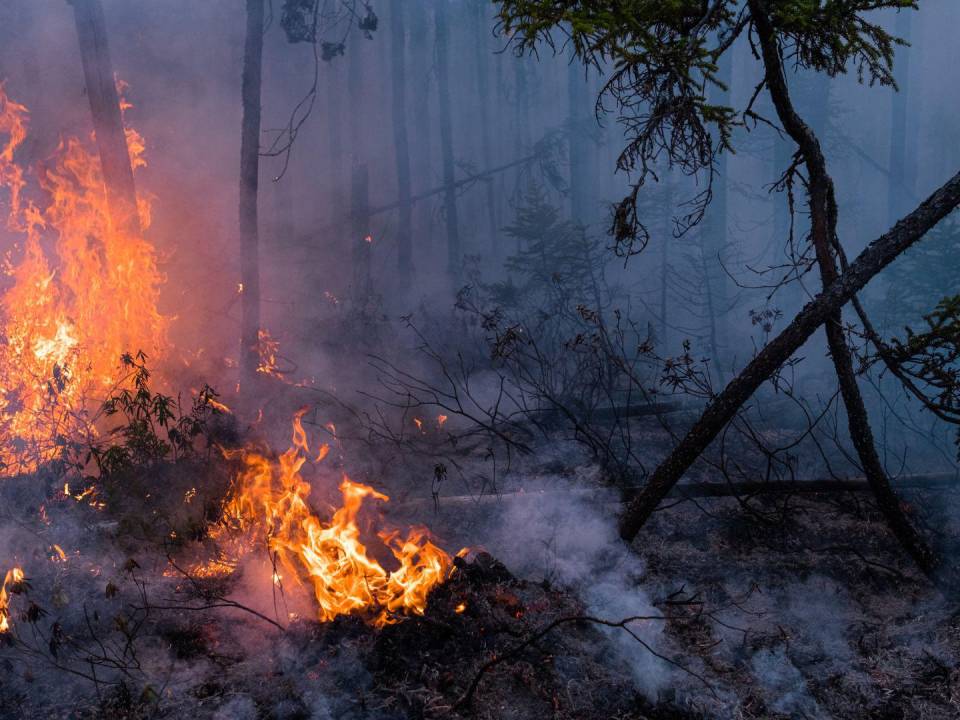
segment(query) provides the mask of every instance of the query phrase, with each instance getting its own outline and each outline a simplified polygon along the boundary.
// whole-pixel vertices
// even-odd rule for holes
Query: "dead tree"
[[[242,79],[242,112],[239,208],[240,253],[241,273],[241,374],[243,383],[250,384],[255,378],[259,363],[260,297],[258,215],[257,207],[258,193],[261,111],[261,88],[264,12],[264,0],[246,0],[246,27]]]
[[[123,124],[116,81],[109,51],[104,13],[100,0],[74,0],[73,4],[83,70],[107,195],[111,221],[115,228],[132,235],[140,234],[140,226],[133,175]]]
[[[835,283],[839,275],[835,255],[838,244],[837,229],[837,206],[833,181],[829,174],[819,141],[813,131],[798,115],[791,100],[784,71],[780,47],[765,4],[758,0],[750,0],[749,4],[758,36],[765,72],[765,81],[778,116],[785,130],[797,145],[808,173],[807,188],[811,220],[811,241],[815,251],[824,289]],[[849,433],[866,476],[874,490],[878,504],[892,530],[923,569],[930,571],[936,563],[932,553],[904,515],[899,499],[891,488],[876,448],[867,410],[858,386],[851,352],[845,340],[841,308],[837,308],[825,324],[828,345],[847,412]]]

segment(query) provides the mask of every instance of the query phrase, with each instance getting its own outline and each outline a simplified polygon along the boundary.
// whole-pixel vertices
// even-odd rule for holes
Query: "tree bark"
[[[112,227],[135,236],[141,231],[133,176],[107,37],[104,13],[100,0],[74,0],[73,4],[83,70],[107,196]]]
[[[811,241],[814,247],[824,289],[833,284],[839,276],[834,249],[837,243],[837,208],[833,182],[827,170],[826,161],[815,133],[799,116],[793,107],[783,69],[778,40],[762,0],[750,0],[749,3],[761,50],[767,87],[783,127],[798,146],[808,172],[807,188],[811,221]],[[842,312],[838,306],[825,324],[828,345],[847,413],[848,430],[864,472],[875,492],[878,504],[893,532],[924,571],[931,572],[937,563],[932,551],[912,526],[902,510],[900,501],[892,489],[876,448],[867,410],[858,386],[851,353],[844,334]]]
[[[241,382],[248,386],[254,383],[259,362],[260,298],[258,214],[259,144],[261,117],[261,88],[264,10],[264,0],[246,0],[246,33],[242,77],[242,113],[239,208],[240,257],[241,271]]]
[[[406,39],[404,23],[405,0],[391,0],[391,34],[393,59],[392,66],[392,98],[393,132],[398,189],[399,217],[397,242],[398,246],[398,267],[400,275],[400,288],[409,288],[413,270],[412,263],[412,218],[410,158],[407,125],[406,94]]]
[[[446,191],[444,195],[444,209],[447,232],[448,253],[447,264],[449,275],[455,283],[459,281],[461,266],[461,251],[455,185],[455,161],[453,149],[452,107],[449,74],[449,16],[448,3],[442,0],[435,7],[437,70],[443,176]]]
[[[620,522],[620,534],[626,540],[632,540],[662,500],[754,392],[792,356],[820,326],[826,322],[874,277],[904,251],[920,240],[928,231],[960,205],[960,171],[911,213],[902,219],[889,231],[874,241],[856,258],[847,271],[803,308],[786,328],[758,353],[707,407],[688,433],[654,472],[642,491],[631,501]]]

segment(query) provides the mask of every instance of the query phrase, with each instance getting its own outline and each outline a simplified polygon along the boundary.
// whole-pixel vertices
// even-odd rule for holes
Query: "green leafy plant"
[[[153,391],[150,386],[151,374],[146,364],[147,356],[141,351],[135,355],[125,354],[122,358],[123,365],[129,372],[127,385],[114,391],[103,404],[103,414],[108,417],[119,417],[123,422],[113,429],[100,441],[90,445],[87,459],[95,462],[101,477],[118,474],[136,467],[146,467],[167,461],[175,461],[195,454],[200,440],[206,436],[209,445],[210,419],[221,412],[215,402],[218,393],[205,383],[193,399],[190,407],[184,410],[180,399]]]

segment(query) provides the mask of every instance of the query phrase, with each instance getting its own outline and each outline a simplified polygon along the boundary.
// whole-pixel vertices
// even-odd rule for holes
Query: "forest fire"
[[[36,170],[36,190],[47,198],[44,208],[27,199],[31,189],[24,170],[13,157],[27,136],[28,108],[9,99],[0,84],[0,182],[8,192],[7,228],[22,237],[17,258],[7,256],[4,269],[10,280],[0,299],[0,317],[4,347],[0,357],[0,471],[7,475],[30,471],[59,454],[66,440],[92,431],[85,413],[116,382],[119,357],[134,348],[155,354],[163,349],[167,321],[157,310],[158,289],[162,281],[153,247],[139,234],[133,234],[110,220],[100,161],[77,137],[62,140],[54,156]],[[137,132],[128,128],[126,135],[133,168],[144,167],[144,142]],[[149,226],[149,201],[138,200],[140,227]]]
[[[0,1],[0,717],[150,720],[283,718],[425,720],[894,717],[909,720],[960,719],[960,240],[960,86],[943,82],[960,62],[960,4],[910,0],[549,3],[524,0],[244,0],[240,2],[116,0]]]
[[[274,462],[264,453],[250,447],[235,451],[225,451],[226,456],[241,460],[242,468],[224,508],[223,529],[218,534],[218,539],[231,530],[243,532],[252,546],[256,540],[265,538],[277,568],[273,574],[273,582],[279,586],[284,576],[311,583],[317,603],[319,621],[330,621],[340,615],[361,614],[377,627],[395,622],[405,613],[423,614],[429,592],[447,578],[453,566],[451,557],[432,542],[428,532],[422,528],[411,529],[404,538],[398,531],[381,531],[376,535],[397,562],[397,568],[388,572],[368,551],[361,538],[358,516],[366,498],[387,502],[389,497],[344,475],[339,485],[343,503],[326,522],[311,510],[308,500],[312,487],[300,474],[310,455],[308,439],[302,423],[305,408],[294,415],[291,447]],[[319,451],[318,460],[326,455],[325,445]]]

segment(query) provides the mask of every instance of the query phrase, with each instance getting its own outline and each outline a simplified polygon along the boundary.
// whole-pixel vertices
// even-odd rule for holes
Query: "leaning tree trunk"
[[[398,241],[398,265],[401,288],[409,288],[412,274],[412,221],[410,156],[407,126],[406,95],[406,39],[404,23],[405,0],[392,0],[391,8],[392,70],[392,110],[393,132],[398,190],[399,214]]]
[[[835,283],[839,275],[835,257],[835,247],[837,243],[837,209],[833,182],[827,171],[826,162],[816,135],[797,114],[790,98],[775,31],[759,0],[749,0],[765,67],[766,83],[779,118],[786,131],[798,146],[808,172],[808,190],[811,219],[811,241],[814,247],[824,289]],[[893,491],[876,449],[868,414],[858,386],[851,353],[845,338],[841,309],[837,308],[825,324],[828,345],[847,412],[849,433],[867,479],[876,494],[879,508],[895,534],[925,572],[933,571],[937,561],[931,550],[912,526],[902,510],[900,500]]]
[[[85,81],[101,163],[111,222],[116,229],[134,235],[141,233],[133,175],[123,124],[115,78],[108,45],[104,14],[100,0],[74,0],[73,4]]]
[[[259,362],[260,298],[258,215],[259,141],[261,117],[261,87],[264,11],[264,0],[246,0],[246,34],[242,78],[242,115],[239,210],[241,281],[241,381],[246,387],[253,384]]]
[[[444,0],[435,5],[437,71],[443,175],[443,180],[446,190],[444,194],[444,211],[447,231],[448,253],[448,273],[455,283],[459,280],[461,265],[461,252],[455,184],[455,161],[453,149],[452,107],[449,74],[449,16],[448,3]]]
[[[727,424],[735,417],[740,408],[809,338],[820,326],[827,322],[873,278],[900,254],[920,240],[927,232],[960,205],[960,174],[959,172],[918,207],[865,249],[836,281],[804,307],[784,330],[758,353],[753,359],[710,403],[682,440],[656,469],[640,493],[631,502],[620,520],[620,535],[627,540],[632,540],[663,499]]]

